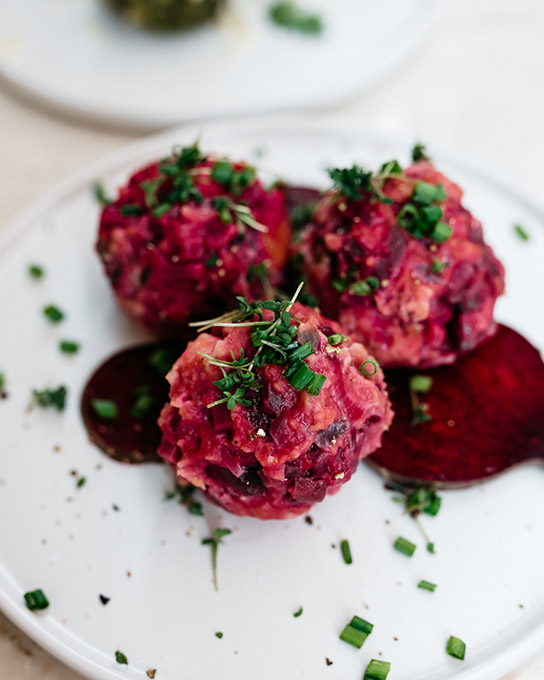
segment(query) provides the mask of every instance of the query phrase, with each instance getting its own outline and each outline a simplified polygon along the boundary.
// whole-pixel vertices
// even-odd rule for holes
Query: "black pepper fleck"
[[[100,601],[103,605],[107,605],[111,598],[105,596],[101,594],[99,596]]]

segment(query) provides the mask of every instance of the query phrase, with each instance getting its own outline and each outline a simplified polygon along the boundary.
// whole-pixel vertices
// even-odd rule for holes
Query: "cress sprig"
[[[400,209],[397,216],[397,224],[419,240],[427,238],[439,245],[449,239],[454,230],[446,223],[442,221],[444,213],[439,204],[448,197],[442,185],[416,180],[411,198]],[[410,181],[397,161],[392,160],[383,164],[377,172],[368,171],[357,165],[347,168],[329,168],[328,173],[333,182],[333,200],[338,197],[344,197],[351,200],[360,200],[367,199],[372,203],[380,202],[389,205],[394,201],[382,192],[386,180]],[[424,146],[419,145],[413,148],[412,154],[415,161],[427,159]],[[361,294],[372,294],[365,288]]]
[[[301,391],[304,390],[314,396],[318,395],[326,379],[324,375],[313,371],[304,360],[314,352],[310,341],[301,345],[296,338],[299,320],[290,312],[303,286],[301,282],[291,300],[277,301],[270,300],[249,303],[244,297],[237,297],[239,308],[212,320],[192,323],[201,332],[213,327],[252,327],[251,338],[253,347],[257,348],[253,358],[249,358],[241,347],[239,358],[231,351],[232,361],[221,359],[199,352],[210,364],[217,366],[221,369],[223,377],[213,383],[221,390],[223,396],[207,406],[208,408],[225,403],[230,411],[237,403],[248,408],[253,403],[248,393],[261,387],[256,370],[266,364],[287,365],[284,375],[290,385]],[[264,310],[273,311],[274,319],[268,320],[264,319]]]
[[[144,192],[144,205],[134,204],[125,204],[119,209],[123,216],[140,216],[146,209],[150,210],[153,217],[159,218],[166,214],[174,205],[185,204],[192,201],[200,205],[204,200],[204,196],[196,184],[196,180],[210,179],[221,185],[231,195],[237,197],[256,181],[256,170],[248,165],[237,171],[231,162],[224,158],[216,159],[211,167],[200,167],[209,158],[202,154],[197,141],[192,146],[174,148],[171,156],[161,161],[158,176],[141,182],[140,186]],[[241,234],[248,227],[264,233],[268,232],[268,228],[256,220],[250,208],[241,201],[235,201],[229,196],[220,196],[212,199],[211,204],[224,224],[235,223]]]

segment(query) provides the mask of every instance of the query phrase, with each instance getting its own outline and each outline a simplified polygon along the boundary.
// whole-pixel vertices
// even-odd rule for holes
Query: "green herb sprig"
[[[193,515],[200,516],[204,515],[202,504],[194,499],[193,495],[195,491],[195,487],[176,484],[175,488],[164,496],[164,501],[172,500],[178,497],[179,499],[179,503],[186,506],[189,513]]]
[[[223,377],[213,383],[221,390],[223,397],[209,404],[208,408],[225,403],[230,411],[238,404],[247,407],[251,406],[250,392],[261,387],[256,370],[266,364],[287,365],[284,375],[289,384],[299,390],[304,390],[313,396],[318,395],[326,379],[324,375],[313,371],[304,360],[314,352],[310,341],[301,345],[296,338],[298,321],[290,312],[303,286],[302,282],[291,300],[277,301],[270,300],[248,303],[245,298],[238,297],[239,309],[212,320],[190,324],[202,331],[212,327],[249,327],[253,329],[251,334],[252,346],[258,349],[251,360],[241,348],[238,359],[232,351],[232,361],[217,358],[203,353],[200,354],[211,364],[220,367]],[[264,310],[273,311],[274,320],[264,320]]]
[[[34,403],[43,408],[51,407],[56,408],[59,412],[65,409],[67,393],[67,388],[63,385],[61,385],[55,389],[33,390],[32,395]]]
[[[212,536],[202,539],[202,545],[211,545],[212,559],[213,579],[215,590],[218,591],[217,564],[217,554],[219,545],[222,544],[222,539],[226,536],[231,534],[233,530],[226,528],[217,528],[212,532]]]
[[[377,172],[368,171],[355,164],[350,168],[329,168],[328,173],[334,184],[334,190],[346,198],[353,200],[358,200],[369,197],[371,203],[379,202],[389,204],[393,201],[383,193],[383,187],[386,181],[390,179],[405,180],[406,178],[399,163],[395,159],[383,164]]]

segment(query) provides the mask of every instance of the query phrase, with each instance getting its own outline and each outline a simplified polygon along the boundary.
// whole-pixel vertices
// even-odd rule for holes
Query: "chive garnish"
[[[168,373],[179,356],[179,352],[172,348],[164,347],[153,352],[149,358],[149,364],[163,377]]]
[[[163,203],[154,208],[151,214],[155,217],[159,218],[166,214],[172,207],[173,206],[169,203]]]
[[[434,516],[438,515],[441,505],[441,499],[433,489],[420,488],[407,495],[406,495],[404,499],[406,510],[412,517],[416,517],[421,512]]]
[[[215,633],[215,636],[219,639],[221,639],[223,636],[223,632],[218,631],[218,632]]]
[[[384,195],[382,190],[385,183],[388,179],[399,179],[403,178],[402,168],[397,161],[393,160],[383,164],[378,172],[374,173],[365,170],[359,166],[355,165],[350,168],[338,169],[340,168],[332,168],[327,171],[334,184],[334,190],[345,197],[352,200],[359,200],[368,196],[371,203],[378,201],[385,203],[392,203],[391,199]]]
[[[49,607],[49,602],[43,591],[40,589],[35,590],[24,593],[24,598],[27,608],[32,611],[39,610],[43,610]]]
[[[398,537],[393,545],[394,549],[403,554],[409,557],[413,555],[416,549],[416,545],[406,539],[402,537]]]
[[[211,545],[212,557],[213,583],[216,591],[218,590],[217,567],[217,554],[219,545],[222,544],[222,539],[226,536],[232,533],[232,530],[225,528],[217,528],[212,532],[212,536],[203,539],[201,543],[204,545]]]
[[[434,592],[436,590],[437,586],[437,585],[425,580],[421,580],[418,584],[417,587],[420,589],[426,590],[430,592]]]
[[[431,263],[430,268],[432,272],[436,274],[440,274],[444,269],[447,265],[447,262],[442,261],[438,258],[437,257],[433,257]]]
[[[40,279],[44,277],[45,271],[43,267],[39,265],[35,264],[29,265],[28,272],[28,273],[31,277],[35,279]]]
[[[371,377],[375,375],[379,371],[380,367],[377,361],[373,359],[365,360],[360,367],[360,371],[363,376],[367,377]]]
[[[328,343],[332,346],[336,346],[348,339],[343,335],[344,334],[338,333],[332,335],[328,337]]]
[[[108,205],[112,203],[112,199],[110,199],[107,195],[102,182],[98,181],[93,185],[93,190],[94,196],[98,203],[104,206]]]
[[[76,487],[76,488],[80,489],[81,488],[85,485],[86,481],[86,479],[85,477],[81,477],[77,480]]]
[[[119,211],[121,215],[126,217],[131,216],[140,216],[143,212],[143,206],[136,204],[126,204],[120,207]]]
[[[48,305],[43,309],[43,313],[48,320],[52,323],[58,323],[63,320],[65,315],[59,308],[54,305]]]
[[[202,354],[204,359],[221,369],[223,377],[213,383],[222,391],[222,397],[207,405],[209,409],[224,403],[230,411],[238,404],[249,408],[253,402],[250,398],[254,390],[260,388],[257,369],[266,363],[286,366],[283,376],[291,386],[298,390],[304,390],[312,396],[317,396],[327,377],[314,371],[304,360],[314,352],[310,341],[300,345],[296,338],[299,322],[290,312],[304,284],[300,283],[291,300],[277,301],[269,300],[249,303],[244,297],[238,297],[239,308],[210,321],[192,323],[191,326],[200,326],[200,331],[216,326],[221,327],[246,326],[252,328],[251,339],[253,347],[258,349],[251,360],[242,347],[238,359],[232,351],[232,361]],[[264,320],[264,310],[273,311],[274,320]]]
[[[451,635],[447,644],[446,650],[449,655],[455,658],[462,660],[465,658],[466,646],[464,642],[460,639]]]
[[[412,375],[409,380],[409,387],[412,410],[412,415],[411,426],[431,421],[432,417],[429,413],[429,408],[428,404],[421,402],[419,398],[418,394],[423,393],[428,393],[432,386],[432,377],[421,375]]]
[[[128,665],[128,660],[125,654],[118,650],[115,653],[115,659],[118,664],[121,664]]]
[[[380,660],[372,659],[366,669],[363,680],[386,680],[387,677],[390,671],[391,664]]]
[[[119,414],[117,405],[114,401],[106,399],[91,399],[91,405],[96,414],[100,419],[105,420],[115,420],[118,418]]]
[[[414,375],[410,377],[409,385],[410,383],[410,389],[416,392],[424,393],[428,393],[432,386],[432,379],[430,376],[422,375]]]
[[[5,373],[1,372],[0,373],[0,391],[4,390],[6,385],[6,380]]]
[[[59,348],[61,352],[68,354],[75,354],[79,351],[81,346],[78,342],[66,340],[61,340],[59,343]]]
[[[514,227],[515,232],[520,239],[524,241],[528,241],[530,240],[530,236],[528,232],[519,224],[515,224]]]
[[[150,389],[146,384],[135,389],[133,394],[134,402],[131,408],[130,415],[132,419],[139,421],[147,417],[155,404],[155,400],[152,395]]]
[[[344,629],[340,635],[340,639],[359,649],[363,646],[364,642],[371,633],[374,625],[357,616],[353,616],[349,624]]]
[[[349,290],[356,295],[361,296],[365,296],[372,295],[378,290],[379,286],[379,279],[374,276],[368,276],[363,280],[355,281],[349,286]]]
[[[421,143],[416,143],[412,149],[411,155],[413,162],[417,162],[421,160],[430,160],[426,152],[426,146]]]
[[[42,408],[53,407],[59,411],[63,411],[66,405],[67,389],[65,386],[61,385],[55,389],[50,390],[46,389],[42,390],[33,390],[32,394],[34,403]]]
[[[269,17],[271,21],[277,25],[290,30],[294,30],[304,34],[315,35],[321,34],[324,28],[323,21],[319,14],[310,13],[299,8],[291,0],[284,0],[270,5],[269,12]]]
[[[340,545],[342,556],[344,561],[346,565],[351,565],[353,561],[351,553],[350,545],[348,540],[345,539],[341,541]]]
[[[293,617],[297,618],[301,616],[303,612],[303,607],[301,606],[295,613],[294,611]]]
[[[205,266],[207,269],[211,269],[215,267],[217,263],[220,258],[217,254],[212,254],[205,262]]]

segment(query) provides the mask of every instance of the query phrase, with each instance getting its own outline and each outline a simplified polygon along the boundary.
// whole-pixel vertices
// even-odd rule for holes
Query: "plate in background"
[[[0,607],[29,635],[64,662],[93,680],[144,678],[146,669],[157,668],[157,680],[251,680],[259,668],[259,680],[360,680],[371,657],[392,662],[391,680],[496,680],[541,648],[544,634],[544,475],[538,466],[523,467],[477,488],[442,493],[443,506],[437,518],[422,518],[438,552],[428,555],[418,529],[384,489],[380,477],[363,466],[344,489],[312,510],[312,526],[302,519],[270,522],[235,517],[205,503],[205,518],[190,516],[184,507],[162,500],[173,478],[164,465],[126,467],[104,457],[88,440],[79,415],[79,395],[92,369],[111,353],[149,337],[119,313],[93,250],[98,211],[89,187],[100,176],[112,191],[136,165],[166,153],[174,143],[192,143],[198,129],[179,129],[133,144],[80,172],[41,199],[14,223],[0,241],[0,309],[7,324],[0,338],[0,370],[7,374],[9,398],[1,403],[0,512]],[[208,125],[202,133],[202,148],[257,162],[289,181],[324,186],[326,166],[356,162],[374,167],[393,156],[406,163],[411,140],[398,141],[362,132],[347,121],[291,118]],[[481,167],[429,148],[437,163],[466,189],[465,203],[485,223],[486,237],[506,266],[508,294],[497,305],[498,320],[515,327],[541,348],[544,343],[544,319],[535,313],[535,294],[544,287],[542,210],[507,182],[494,177]],[[61,383],[69,387],[68,409],[63,413],[27,409],[32,388]],[[360,651],[338,640],[338,634],[355,613],[375,624],[374,630]],[[199,543],[218,525],[234,529],[219,551],[219,593],[213,590],[209,548]],[[52,603],[46,613],[34,615],[23,606],[23,592],[42,587]],[[445,644],[451,634],[467,641],[467,658],[463,663],[446,656]],[[40,311],[49,302],[66,310],[67,319],[56,327],[47,324]],[[392,543],[400,534],[419,545],[412,560],[392,550]],[[57,352],[59,338],[81,340],[81,353],[71,358]],[[349,538],[355,562],[346,567],[336,546],[342,538]],[[48,275],[40,282],[29,279],[25,270],[30,262],[43,263]],[[520,221],[533,237],[528,244],[518,240],[511,225]],[[416,589],[420,578],[439,584],[434,594]],[[117,648],[129,657],[128,668],[114,662]],[[99,593],[111,598],[106,607],[99,603]],[[88,480],[80,490],[75,487],[79,475]],[[301,605],[305,609],[299,619],[292,616]]]
[[[302,5],[323,14],[326,29],[322,36],[310,37],[277,28],[267,19],[267,9],[274,0],[231,0],[230,10],[221,21],[187,33],[156,35],[122,24],[99,0],[2,0],[0,7],[0,77],[37,101],[88,120],[129,127],[155,129],[206,117],[310,107],[331,108],[357,95],[401,62],[426,33],[436,15],[437,0],[334,0],[304,0]]]

